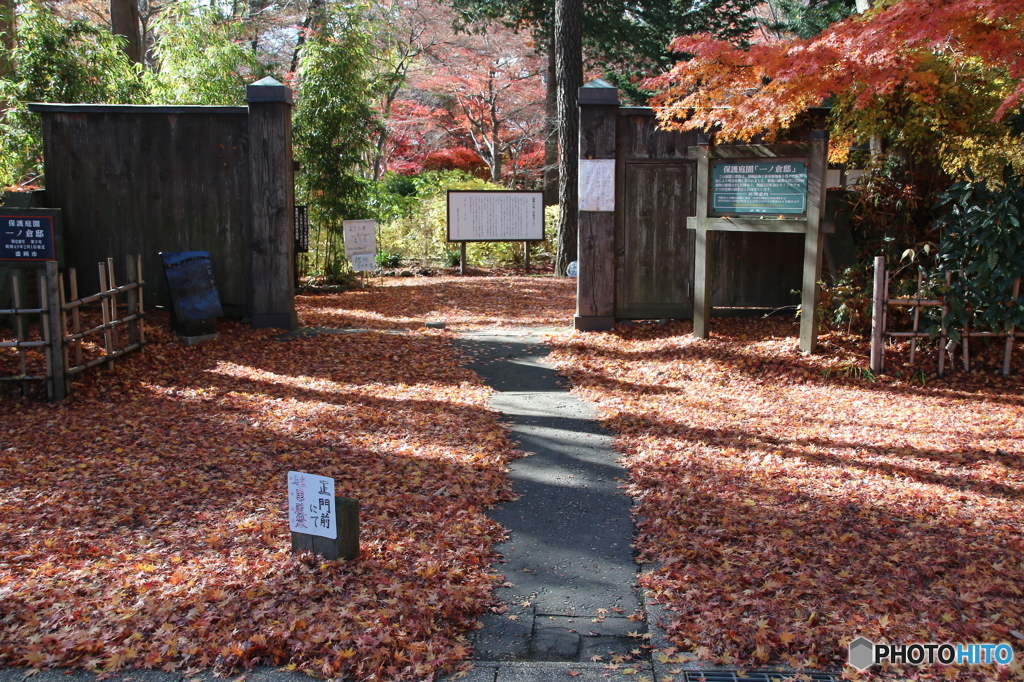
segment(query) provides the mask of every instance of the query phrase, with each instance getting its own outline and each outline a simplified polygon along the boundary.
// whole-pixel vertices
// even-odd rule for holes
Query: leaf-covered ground
[[[503,466],[514,453],[477,377],[461,368],[445,332],[424,330],[423,321],[446,321],[450,329],[505,325],[567,326],[572,316],[574,281],[545,278],[399,278],[362,290],[298,299],[304,326],[372,328],[370,334],[338,334],[282,343],[265,333],[223,322],[220,341],[185,349],[158,326],[145,353],[127,359],[111,374],[96,369],[75,380],[75,395],[60,406],[6,399],[0,406],[0,665],[67,665],[99,669],[142,666],[184,671],[211,665],[292,664],[318,675],[397,680],[456,668],[467,655],[465,640],[497,579],[486,569],[501,530],[485,519],[485,506],[508,496]],[[714,320],[711,340],[693,340],[689,323],[626,326],[613,333],[560,333],[551,338],[555,359],[581,395],[598,402],[607,425],[616,430],[638,504],[638,553],[650,565],[642,581],[676,616],[669,629],[680,649],[697,651],[704,660],[750,667],[782,662],[804,667],[842,667],[848,640],[859,635],[887,641],[1013,642],[1024,628],[1024,383],[1019,349],[1011,379],[993,376],[998,348],[976,374],[918,385],[884,377],[874,382],[863,377],[867,348],[863,339],[825,336],[821,355],[801,357],[791,320]],[[289,554],[283,475],[291,468],[334,475],[340,492],[362,501],[363,553],[358,563],[337,565]],[[988,679],[1020,671],[965,667],[908,669],[907,676]]]
[[[22,399],[0,401],[0,665],[67,666],[104,670],[139,666],[182,671],[206,666],[293,665],[319,676],[398,680],[453,670],[468,654],[464,636],[476,623],[497,578],[487,569],[502,530],[485,517],[486,507],[508,496],[505,464],[515,453],[495,415],[484,407],[488,393],[475,374],[463,369],[445,334],[421,329],[425,314],[439,312],[451,322],[472,325],[510,320],[510,297],[522,301],[530,322],[550,321],[556,304],[571,312],[572,283],[562,282],[530,300],[534,279],[397,280],[384,287],[299,300],[301,321],[305,326],[415,328],[411,333],[334,334],[286,342],[230,322],[219,323],[220,340],[186,349],[153,316],[146,350],[119,363],[112,374],[95,368],[74,380],[74,395],[59,406]],[[339,564],[290,555],[284,475],[292,469],[334,476],[338,493],[361,501],[362,550],[359,562]],[[13,371],[11,351],[0,362]]]
[[[1019,654],[1011,670],[992,667],[907,668],[904,674],[981,680],[1020,674],[1020,632],[1024,627],[1024,400],[1020,349],[1016,355],[1016,376],[1004,380],[987,371],[914,386],[884,377],[874,382],[848,369],[867,364],[865,340],[826,336],[822,354],[807,358],[797,353],[797,326],[788,320],[714,320],[709,340],[692,339],[690,323],[621,327],[616,333],[577,335],[556,341],[555,359],[582,395],[598,403],[608,426],[616,431],[631,478],[629,489],[638,501],[638,549],[641,560],[651,564],[642,583],[675,613],[668,632],[681,648],[697,651],[703,659],[749,668],[779,662],[805,668],[842,668],[849,640],[861,635],[877,642],[1010,642]]]
[[[575,303],[575,280],[561,278],[521,276],[495,277],[386,278],[386,286],[372,286],[344,294],[345,302],[341,306],[335,295],[303,296],[303,324],[311,326],[386,329],[417,329],[427,321],[435,322],[445,321],[447,325],[463,329],[500,326],[571,326]],[[371,285],[381,281],[370,278]]]

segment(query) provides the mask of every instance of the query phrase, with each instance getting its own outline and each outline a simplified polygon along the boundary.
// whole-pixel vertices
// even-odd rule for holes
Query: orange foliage
[[[652,100],[662,124],[671,129],[709,129],[720,125],[723,138],[746,140],[760,133],[775,134],[807,109],[834,95],[850,97],[853,109],[870,108],[877,97],[885,97],[899,89],[912,98],[935,99],[938,82],[928,65],[937,55],[958,62],[974,60],[1002,70],[1014,85],[993,115],[998,119],[1020,104],[1024,93],[1024,5],[1017,0],[980,0],[976,2],[940,0],[903,0],[883,3],[871,12],[839,22],[817,37],[756,44],[745,50],[705,34],[679,38],[672,43],[673,50],[693,54],[693,60],[681,62],[670,71],[647,81],[646,86],[660,91]]]

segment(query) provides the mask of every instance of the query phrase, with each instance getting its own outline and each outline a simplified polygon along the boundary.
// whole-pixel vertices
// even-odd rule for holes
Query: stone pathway
[[[490,406],[504,416],[519,448],[529,455],[510,464],[510,477],[519,499],[495,508],[490,515],[509,531],[508,540],[496,548],[505,561],[494,568],[505,576],[508,583],[496,591],[504,612],[486,614],[483,629],[473,634],[476,666],[469,679],[482,682],[547,679],[557,672],[577,671],[579,680],[608,673],[591,658],[598,656],[608,663],[615,656],[633,656],[635,664],[653,674],[650,661],[630,652],[646,653],[648,627],[644,605],[635,587],[637,569],[632,548],[631,500],[619,487],[627,472],[617,463],[611,436],[595,422],[592,405],[569,394],[566,383],[544,359],[548,352],[537,330],[463,332],[455,344],[473,360],[467,365],[496,390]]]

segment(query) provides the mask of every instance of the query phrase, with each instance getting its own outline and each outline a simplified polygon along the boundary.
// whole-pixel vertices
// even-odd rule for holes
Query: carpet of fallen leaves
[[[476,376],[462,369],[445,333],[421,328],[425,321],[445,321],[450,329],[507,325],[568,326],[575,282],[547,277],[390,279],[360,290],[298,298],[304,326],[371,328],[375,333],[326,335],[286,342],[226,321],[216,342],[185,349],[156,321],[146,352],[124,359],[112,373],[95,369],[75,380],[75,394],[61,405],[7,399],[0,410],[0,664],[114,669],[141,666],[188,672],[202,667],[289,664],[319,676],[399,680],[455,669],[468,653],[465,642],[497,579],[486,569],[501,530],[485,518],[485,507],[508,496],[503,466],[514,454]],[[1024,623],[1024,390],[1018,349],[1014,377],[1001,379],[978,357],[979,371],[919,385],[888,377],[868,378],[865,340],[826,334],[820,355],[800,356],[792,320],[714,320],[712,339],[694,340],[688,323],[624,325],[614,333],[552,335],[553,357],[581,395],[599,403],[605,423],[617,432],[638,509],[638,558],[649,565],[641,581],[674,615],[668,631],[679,647],[708,661],[750,667],[783,662],[803,668],[842,668],[848,641],[860,634],[876,641],[1013,642]],[[336,564],[289,554],[284,482],[290,468],[335,476],[339,494],[360,498],[363,552],[358,562]],[[990,679],[1020,672],[1015,669],[942,667],[888,671],[890,676]]]
[[[599,404],[605,423],[617,432],[637,506],[639,559],[650,565],[641,583],[674,612],[669,634],[678,645],[710,661],[749,668],[777,662],[805,668],[842,668],[848,642],[860,635],[877,642],[1009,642],[1019,652],[1012,668],[967,666],[891,669],[889,675],[916,678],[989,679],[1021,675],[1019,631],[1024,628],[1024,397],[1020,349],[1016,352],[1015,375],[1005,380],[993,373],[1002,344],[982,371],[912,385],[891,377],[874,378],[850,369],[867,366],[867,341],[827,334],[820,354],[806,358],[797,352],[797,328],[791,320],[714,320],[710,340],[693,339],[689,322],[619,327],[616,332],[556,338],[554,358],[581,395]]]
[[[417,327],[410,333],[329,334],[283,342],[270,330],[257,331],[223,320],[216,341],[185,348],[169,331],[158,313],[151,317],[148,348],[119,362],[111,373],[97,368],[75,378],[73,395],[59,406],[25,398],[0,401],[0,665],[76,667],[102,671],[141,667],[183,672],[205,667],[293,666],[318,676],[393,680],[428,677],[456,669],[469,653],[464,635],[475,626],[498,577],[491,573],[492,547],[503,531],[486,517],[486,507],[509,497],[504,466],[515,453],[496,415],[485,407],[488,392],[475,374],[463,368],[444,333],[422,329],[424,314],[435,313],[472,325],[510,320],[504,291],[525,292],[532,322],[550,321],[554,303],[530,292],[533,278],[482,281],[398,280],[391,285],[323,297],[299,297],[303,326]],[[290,553],[285,479],[288,469],[334,476],[337,494],[357,498],[361,506],[361,557],[356,562],[340,563]],[[572,283],[562,282],[562,309],[571,311]]]
[[[506,326],[571,326],[575,302],[576,280],[540,276],[476,277],[448,276],[444,277],[368,279],[369,287],[343,293],[343,304],[334,294],[299,297],[303,305],[302,323],[309,326],[385,329],[417,329],[427,322],[444,322],[449,326],[466,329]]]

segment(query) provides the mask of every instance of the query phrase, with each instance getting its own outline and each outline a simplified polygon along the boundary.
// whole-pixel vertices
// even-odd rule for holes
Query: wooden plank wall
[[[120,107],[59,105],[35,109],[42,113],[47,205],[63,209],[67,266],[77,268],[82,291],[99,290],[96,263],[112,258],[122,263],[128,253],[142,254],[148,303],[169,304],[158,253],[162,251],[209,250],[226,315],[244,315],[250,296],[246,284],[249,271],[247,237],[251,223],[248,124],[247,107]]]
[[[694,231],[686,229],[686,216],[695,215],[695,159],[689,158],[690,148],[697,146],[697,133],[658,130],[652,110],[643,108],[620,108],[617,156],[620,168],[616,186],[620,188],[616,216],[616,317],[625,319],[688,318],[693,316]],[[713,306],[721,308],[772,308],[798,304],[802,270],[803,258],[803,234],[761,234],[736,232],[714,234],[711,249],[715,265],[711,285]],[[716,316],[730,313],[717,309]]]

